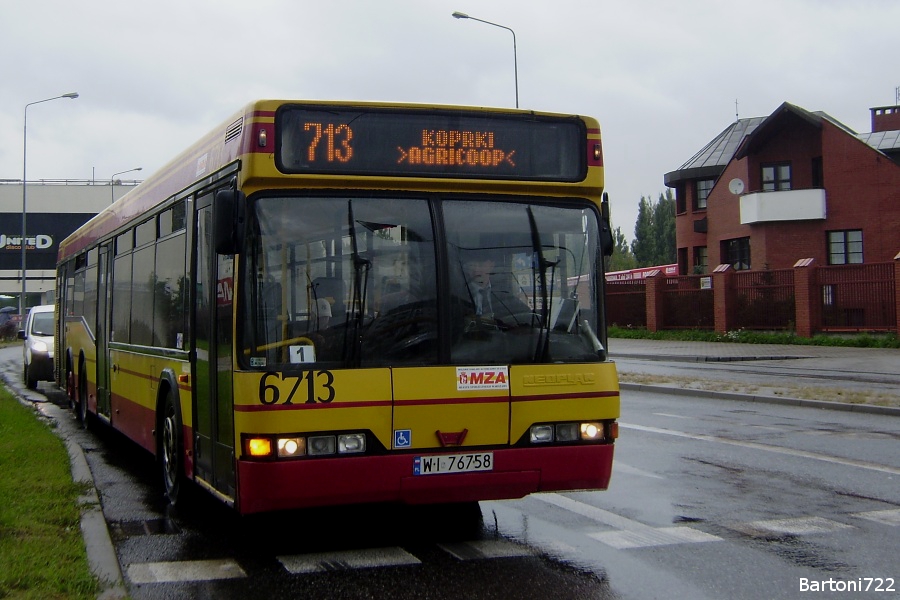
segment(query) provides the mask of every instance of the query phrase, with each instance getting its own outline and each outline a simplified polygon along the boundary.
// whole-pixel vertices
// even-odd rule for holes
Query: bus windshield
[[[518,198],[501,201],[463,198],[310,197],[257,196],[250,202],[246,251],[240,257],[239,354],[243,369],[308,368],[312,362],[323,368],[456,364],[461,365],[596,362],[606,357],[597,333],[601,306],[596,285],[599,280],[598,215],[587,200],[548,203]]]

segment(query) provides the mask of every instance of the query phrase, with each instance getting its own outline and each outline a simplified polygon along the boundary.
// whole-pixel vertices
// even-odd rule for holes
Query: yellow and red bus
[[[593,118],[516,110],[398,104],[261,100],[251,103],[61,243],[58,266],[57,376],[83,423],[102,421],[156,455],[166,492],[173,503],[187,481],[197,484],[242,513],[361,502],[446,503],[523,497],[531,492],[606,488],[610,480],[619,411],[618,379],[606,350],[602,259],[612,251],[599,124]]]

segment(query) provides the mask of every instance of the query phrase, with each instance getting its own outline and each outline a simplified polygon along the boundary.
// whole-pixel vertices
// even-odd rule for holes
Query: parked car
[[[55,309],[55,305],[40,305],[31,308],[26,318],[24,329],[18,331],[18,338],[24,340],[24,378],[28,388],[36,389],[38,381],[53,381]]]

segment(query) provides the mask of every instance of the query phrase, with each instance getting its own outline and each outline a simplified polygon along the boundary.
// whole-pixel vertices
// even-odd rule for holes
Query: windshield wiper
[[[356,236],[356,224],[353,213],[352,200],[348,200],[348,214],[353,270],[350,295],[350,307],[347,314],[348,325],[345,330],[344,343],[344,360],[350,366],[358,366],[361,359],[361,350],[362,340],[360,334],[364,317],[364,308],[367,296],[368,282],[368,277],[371,266],[371,261],[360,256]],[[352,328],[352,340],[348,340],[351,326]]]
[[[538,228],[531,206],[526,208],[528,216],[533,252],[532,271],[537,267],[538,271],[541,296],[541,325],[533,358],[534,362],[545,361],[549,359],[549,342],[551,325],[549,321],[552,313],[552,286],[548,294],[547,283],[547,269],[552,267],[551,278],[551,286],[553,285],[555,269],[559,261],[549,261],[544,257]]]

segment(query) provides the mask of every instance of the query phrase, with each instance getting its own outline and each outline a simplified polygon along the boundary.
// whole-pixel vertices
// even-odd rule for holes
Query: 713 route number
[[[259,402],[264,405],[272,405],[280,403],[286,405],[297,403],[312,404],[333,402],[335,395],[334,384],[334,375],[329,371],[310,371],[302,371],[299,375],[286,375],[276,372],[267,372],[261,377],[259,388]],[[294,382],[288,394],[284,397],[282,386],[283,381],[289,385]],[[304,380],[306,381],[305,392],[305,398],[297,395]]]

